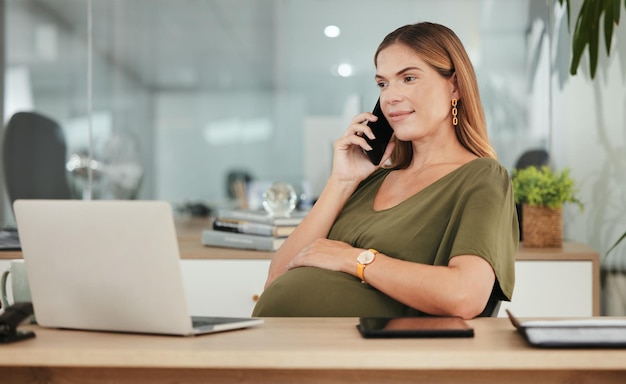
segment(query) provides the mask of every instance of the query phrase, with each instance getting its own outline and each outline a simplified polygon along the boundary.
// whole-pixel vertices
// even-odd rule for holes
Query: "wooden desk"
[[[30,340],[8,345],[0,345],[0,380],[3,384],[16,383],[163,383],[180,382],[203,383],[215,382],[294,383],[344,382],[359,383],[406,382],[469,383],[475,382],[488,383],[626,383],[626,349],[568,349],[558,350],[534,349],[528,346],[506,318],[485,318],[468,321],[475,329],[475,337],[466,339],[362,339],[355,328],[358,319],[344,318],[320,318],[300,319],[270,318],[260,327],[226,333],[184,338],[178,337],[52,330],[29,326],[38,336]]]

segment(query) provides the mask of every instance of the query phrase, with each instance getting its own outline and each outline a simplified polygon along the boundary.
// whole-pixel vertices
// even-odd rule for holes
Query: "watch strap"
[[[357,263],[357,277],[362,281],[360,282],[365,284],[366,282],[364,278],[364,270],[366,265],[365,264]]]

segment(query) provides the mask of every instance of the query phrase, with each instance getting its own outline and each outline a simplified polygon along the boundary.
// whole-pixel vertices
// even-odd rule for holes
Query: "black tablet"
[[[461,317],[400,317],[394,318],[372,317],[361,317],[357,328],[363,337],[368,338],[407,338],[411,337],[416,338],[453,337],[474,337],[474,330]]]

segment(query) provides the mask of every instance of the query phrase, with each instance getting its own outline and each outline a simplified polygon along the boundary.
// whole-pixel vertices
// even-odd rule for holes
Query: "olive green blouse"
[[[493,159],[479,158],[460,167],[394,207],[378,211],[372,209],[374,198],[382,182],[391,170],[379,169],[363,181],[345,205],[331,229],[328,238],[343,241],[359,248],[373,248],[388,256],[417,263],[445,266],[456,255],[477,255],[489,262],[495,272],[496,280],[492,297],[501,300],[511,300],[514,284],[514,265],[519,237],[519,230],[510,178],[506,169]],[[253,316],[396,316],[419,315],[420,311],[400,303],[350,274],[311,267],[302,267],[289,270],[274,281],[262,294],[253,312]]]

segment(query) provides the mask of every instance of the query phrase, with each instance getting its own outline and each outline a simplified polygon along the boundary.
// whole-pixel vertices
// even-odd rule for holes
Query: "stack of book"
[[[202,235],[202,243],[206,246],[211,246],[270,251],[276,251],[283,243],[305,216],[306,212],[297,211],[286,217],[274,217],[269,215],[264,211],[259,211],[235,209],[223,209],[217,211],[211,229],[204,229]]]

